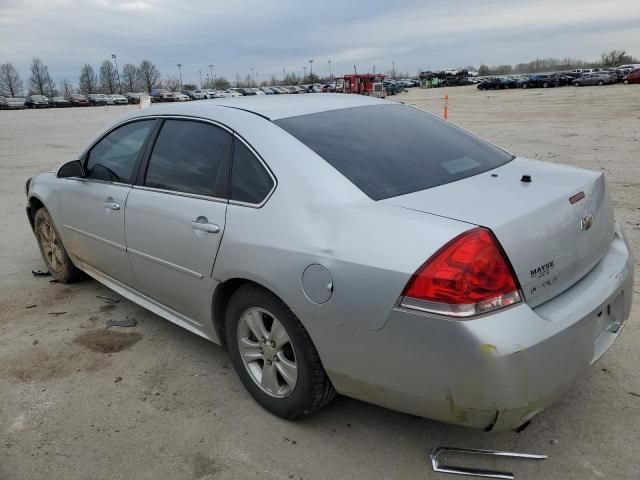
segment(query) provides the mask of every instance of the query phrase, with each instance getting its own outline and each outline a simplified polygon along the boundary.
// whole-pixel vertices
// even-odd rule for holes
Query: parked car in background
[[[405,88],[404,84],[397,82],[393,80],[385,80],[381,83],[383,83],[384,90],[387,95],[395,95],[404,92]]]
[[[31,95],[26,97],[25,104],[26,108],[48,108],[52,105],[49,102],[47,97],[43,95]]]
[[[196,100],[201,100],[206,98],[206,95],[204,91],[200,89],[197,89],[192,91]]]
[[[107,105],[107,100],[105,95],[103,94],[88,94],[88,99],[91,105],[94,106],[100,106]]]
[[[109,104],[125,105],[129,103],[127,98],[125,96],[118,94],[111,94],[106,96]]]
[[[74,93],[76,94],[70,94],[65,96],[65,97],[72,105],[73,106],[89,106],[90,102],[89,101],[85,95],[78,93]]]
[[[506,89],[518,88],[521,87],[522,82],[522,78],[518,76],[512,76],[503,77],[501,80],[502,80],[502,87]]]
[[[477,89],[482,90],[496,90],[504,88],[504,82],[502,78],[496,77],[489,77],[491,78],[486,78],[480,81],[477,86]]]
[[[564,73],[554,73],[550,75],[550,77],[557,80],[557,86],[567,86],[572,84],[573,82],[573,77],[568,75]]]
[[[224,91],[226,97],[239,97],[243,96],[242,93],[239,92],[233,89],[228,89]]]
[[[160,89],[156,88],[151,90],[150,94],[152,102],[171,102],[175,101],[175,97],[174,97],[173,93],[165,89]]]
[[[26,109],[25,98],[17,97],[4,97],[0,96],[0,110]]]
[[[181,92],[180,92],[176,91],[178,92],[173,92],[173,94],[175,101],[183,102],[184,101],[189,101],[190,99],[191,98],[187,95]]]
[[[625,76],[629,73],[627,69],[611,69],[600,73],[607,73],[611,78],[613,83],[618,83],[623,82]]]
[[[194,90],[182,90],[179,92],[187,96],[191,100],[197,100],[198,98]]]
[[[640,83],[640,69],[636,69],[630,73],[625,76],[623,82],[626,84],[636,84]]]
[[[116,122],[56,172],[41,173],[26,181],[26,214],[47,271],[60,283],[72,282],[82,271],[129,300],[217,344],[224,345],[246,391],[267,411],[287,419],[307,417],[327,405],[339,393],[400,411],[478,429],[502,431],[521,427],[580,380],[624,332],[633,300],[635,260],[616,217],[604,173],[518,157],[438,117],[410,106],[359,95],[326,94],[320,102],[317,95],[222,100],[216,104],[164,104],[137,110]],[[145,353],[163,356],[168,346],[150,341]],[[211,377],[201,376],[202,389],[212,389]],[[240,393],[234,392],[234,402],[244,402]]]
[[[124,95],[130,105],[131,104],[138,104],[140,103],[140,99],[143,94],[141,93],[132,92],[128,92]]]
[[[64,97],[62,96],[61,96],[50,97],[49,102],[52,107],[71,107],[72,103]]]
[[[607,84],[611,84],[612,80],[610,76],[606,74],[600,73],[589,73],[587,74],[583,74],[581,77],[574,80],[573,85],[577,87],[582,86],[597,85],[601,86]]]
[[[549,74],[536,74],[529,77],[527,81],[521,84],[521,88],[545,88],[558,87],[560,82],[556,76]]]

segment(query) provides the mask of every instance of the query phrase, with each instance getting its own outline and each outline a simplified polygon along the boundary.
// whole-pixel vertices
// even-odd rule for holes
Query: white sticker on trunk
[[[446,169],[450,174],[454,174],[468,170],[473,169],[481,165],[480,163],[472,158],[465,156],[452,160],[441,162],[442,167]]]

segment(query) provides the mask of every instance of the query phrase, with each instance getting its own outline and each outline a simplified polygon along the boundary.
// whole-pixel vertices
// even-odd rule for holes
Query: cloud
[[[414,73],[420,68],[442,68],[466,65],[517,63],[548,56],[596,59],[603,50],[623,49],[640,56],[640,41],[636,26],[640,21],[640,5],[637,0],[534,0],[524,2],[509,0],[403,0],[395,2],[369,0],[365,3],[340,0],[319,2],[244,0],[233,2],[213,2],[202,0],[0,0],[0,63],[11,61],[26,78],[31,57],[38,56],[44,60],[56,81],[67,78],[76,83],[80,67],[87,62],[96,66],[116,53],[120,64],[153,60],[164,74],[177,74],[176,63],[181,63],[184,82],[197,82],[200,71],[207,72],[209,64],[214,64],[215,74],[232,78],[246,75],[252,67],[261,79],[282,75],[282,70],[301,72],[309,59],[315,59],[313,71],[327,74],[329,58],[333,73],[351,72],[355,63],[359,71],[370,70],[375,64],[379,72],[389,70],[395,61],[396,70]]]

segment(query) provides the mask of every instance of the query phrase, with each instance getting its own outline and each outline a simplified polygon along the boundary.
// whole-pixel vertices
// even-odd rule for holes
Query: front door
[[[60,203],[64,246],[73,257],[87,266],[127,285],[133,284],[132,271],[127,257],[124,230],[125,207],[138,161],[146,139],[154,124],[154,120],[145,120],[129,123],[119,127],[107,134],[91,148],[85,159],[85,177],[64,179],[70,184],[61,192]]]
[[[131,189],[127,203],[125,224],[128,253],[137,281],[137,289],[163,305],[187,317],[190,322],[200,326],[211,319],[212,298],[216,283],[212,278],[213,266],[224,230],[227,205],[228,176],[232,142],[232,133],[211,123],[179,119],[168,119],[163,122],[149,159],[143,184]]]

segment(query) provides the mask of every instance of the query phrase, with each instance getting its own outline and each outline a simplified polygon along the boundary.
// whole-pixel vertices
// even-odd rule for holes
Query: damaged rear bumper
[[[314,328],[319,322],[307,322],[326,369],[339,393],[393,409],[454,424],[497,431],[518,428],[559,397],[596,362],[617,339],[630,312],[633,287],[633,258],[622,233],[618,232],[606,254],[594,269],[573,286],[553,299],[533,309],[525,304],[519,304],[494,314],[470,320],[460,321],[398,309],[393,310],[386,325],[378,331],[364,332],[338,326]]]

